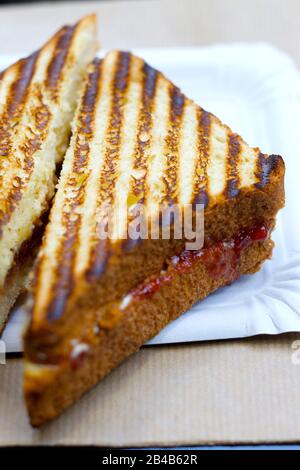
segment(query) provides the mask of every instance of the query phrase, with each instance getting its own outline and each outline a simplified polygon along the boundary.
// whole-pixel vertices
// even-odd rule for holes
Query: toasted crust
[[[77,90],[84,76],[87,63],[91,60],[95,50],[95,16],[88,16],[73,26],[66,26],[57,33],[39,50],[30,56],[17,62],[1,73],[0,78],[0,252],[1,259],[0,274],[0,290],[5,285],[6,279],[14,265],[15,260],[23,243],[31,238],[34,228],[38,224],[43,213],[47,210],[54,193],[56,164],[61,161],[70,138],[70,127],[78,98]],[[4,321],[5,313],[2,305],[3,314],[0,321]]]
[[[198,300],[205,297],[226,282],[225,278],[214,279],[210,276],[202,263],[197,263],[185,276],[179,275],[149,299],[145,299],[137,302],[127,309],[122,319],[115,328],[101,330],[94,333],[94,339],[89,348],[86,356],[80,354],[85,352],[84,344],[80,347],[78,364],[67,362],[61,365],[46,365],[34,363],[27,361],[25,367],[25,383],[24,387],[26,403],[32,425],[38,427],[58,416],[63,410],[75,401],[128,356],[138,350],[144,343],[155,335],[165,326],[189,308]],[[261,262],[270,257],[273,245],[272,241],[268,240],[266,242],[253,244],[242,255],[240,261],[240,274],[252,274],[260,268]]]
[[[109,201],[115,211],[121,203],[144,202],[150,213],[157,201],[168,204],[177,203],[182,207],[187,203],[205,203],[205,245],[231,236],[241,228],[263,220],[272,226],[277,212],[284,204],[284,164],[281,157],[263,155],[259,149],[253,149],[216,118],[185,97],[175,85],[140,59],[129,53],[115,51],[108,54],[104,60],[95,60],[84,88],[74,125],[72,141],[66,157],[43,247],[37,264],[33,294],[34,302],[30,335],[64,335],[70,324],[76,323],[76,314],[96,301],[101,305],[120,297],[148,276],[162,269],[165,259],[182,250],[186,240],[144,240],[134,244],[129,240],[124,241],[119,235],[128,231],[123,220],[113,227],[112,238],[99,241],[98,231],[99,208],[104,201]]]
[[[65,159],[56,197],[37,264],[29,307],[33,318],[25,337],[25,354],[27,363],[25,375],[25,395],[32,423],[39,425],[55,416],[118,363],[198,299],[202,298],[227,281],[223,279],[213,280],[205,271],[196,269],[191,276],[183,275],[179,286],[185,285],[184,292],[178,289],[178,279],[161,291],[163,302],[156,308],[156,299],[140,303],[131,309],[124,320],[108,333],[100,333],[100,341],[92,339],[94,324],[105,322],[107,311],[114,312],[113,305],[146,279],[163,271],[170,259],[184,250],[186,239],[171,239],[123,240],[122,235],[129,230],[122,217],[113,227],[112,236],[105,240],[98,239],[98,209],[104,201],[110,201],[113,213],[124,200],[127,207],[143,201],[149,213],[155,212],[157,202],[170,206],[175,202],[182,210],[185,204],[203,203],[205,207],[205,249],[232,238],[242,229],[260,224],[273,229],[277,212],[284,205],[284,164],[281,157],[264,155],[257,149],[253,149],[216,118],[185,97],[169,80],[130,53],[112,52],[101,61],[94,60],[84,88],[74,123],[72,140]],[[91,340],[91,357],[78,373],[72,371],[69,361],[61,365],[73,341],[86,336]],[[266,242],[248,249],[241,259],[240,273],[253,272],[271,253],[271,242]]]
[[[26,257],[18,267],[14,269],[9,278],[5,286],[5,290],[0,294],[0,337],[5,327],[8,316],[8,312],[11,310],[19,296],[28,290],[29,286],[30,278],[30,273],[33,267],[35,258],[37,253],[35,250],[33,253]]]

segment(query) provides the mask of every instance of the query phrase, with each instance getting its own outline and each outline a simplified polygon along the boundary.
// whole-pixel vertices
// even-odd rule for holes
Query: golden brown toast
[[[146,297],[124,309],[124,314],[114,328],[96,328],[92,338],[83,338],[81,342],[73,342],[70,360],[58,362],[54,364],[44,364],[27,360],[25,364],[25,398],[31,424],[36,427],[41,426],[59,415],[66,408],[80,398],[83,393],[93,386],[126,358],[137,350],[148,340],[154,336],[171,321],[187,310],[198,300],[202,299],[219,287],[228,283],[224,278],[213,279],[207,273],[202,263],[198,263],[190,270],[186,276],[179,275],[175,277],[152,297]],[[239,264],[239,274],[252,274],[260,268],[261,262],[270,257],[272,250],[272,243],[269,241],[250,246],[242,255]]]
[[[284,164],[281,157],[264,155],[256,148],[251,148],[218,119],[184,96],[176,86],[142,60],[126,52],[112,51],[102,60],[96,59],[91,66],[74,122],[71,143],[67,153],[41,251],[37,262],[30,304],[32,319],[25,338],[25,396],[32,424],[39,425],[55,416],[130,353],[136,350],[166,324],[199,299],[244,273],[255,270],[271,253],[270,232],[274,226],[276,213],[284,204]],[[127,209],[139,202],[144,204],[149,215],[155,212],[159,203],[168,206],[176,204],[182,209],[187,204],[203,203],[204,207],[204,247],[196,263],[174,275],[160,288],[162,273],[168,272],[175,258],[185,258],[185,238],[127,240],[128,225],[122,215],[112,227],[111,237],[99,240],[99,208],[104,201],[109,201],[113,215],[124,203]],[[136,301],[134,292],[148,289],[153,284],[157,286],[148,299]],[[226,252],[228,246],[240,239],[243,250]],[[154,307],[160,296],[167,299],[163,309]],[[84,357],[82,368],[72,363],[82,353]],[[187,293],[191,278],[196,288]],[[220,272],[211,271],[211,264],[215,264]],[[180,284],[185,285],[184,292],[180,291]],[[65,392],[58,389],[66,385]]]
[[[56,164],[61,161],[69,142],[71,121],[73,117],[78,99],[78,90],[86,72],[86,67],[93,57],[96,48],[95,27],[96,20],[93,15],[84,18],[75,25],[62,28],[39,50],[9,67],[0,74],[0,255],[1,259],[0,272],[0,332],[10,308],[23,287],[23,282],[13,282],[13,277],[19,280],[18,269],[22,270],[19,253],[23,244],[29,242],[36,227],[40,225],[42,216],[47,210],[54,193]],[[9,294],[7,287],[8,281],[10,285]]]

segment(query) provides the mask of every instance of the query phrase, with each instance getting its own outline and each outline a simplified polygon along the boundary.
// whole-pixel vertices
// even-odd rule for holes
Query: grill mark
[[[12,84],[10,95],[8,98],[8,117],[12,118],[16,111],[20,111],[18,108],[19,106],[25,99],[28,94],[28,88],[33,76],[35,70],[36,64],[37,59],[39,55],[39,50],[30,56],[26,59],[22,59],[19,63],[19,73],[18,80]]]
[[[39,94],[39,99],[40,105],[36,107],[34,115],[34,120],[36,129],[41,133],[43,133],[47,129],[50,122],[51,117],[51,113],[49,108],[43,101],[43,97],[41,91]]]
[[[121,132],[123,124],[123,99],[128,86],[128,80],[130,61],[131,58],[129,53],[123,53],[122,51],[119,55],[115,77],[113,82],[112,91],[113,98],[112,103],[112,108],[107,133],[106,143],[107,145],[104,161],[104,165],[100,177],[100,199],[112,200],[117,176],[117,167],[119,159],[119,155],[121,140]]]
[[[196,163],[195,168],[194,185],[193,192],[193,204],[202,204],[207,207],[209,199],[207,188],[208,181],[207,174],[207,170],[210,151],[211,118],[211,114],[202,109],[199,109],[197,114],[198,124],[198,139],[197,150],[198,154]]]
[[[0,118],[0,155],[6,157],[10,156],[11,146],[11,131],[16,122],[12,122],[13,119],[19,118],[23,108],[23,106],[28,95],[28,88],[33,76],[39,52],[36,52],[27,59],[20,60],[16,65],[17,69],[16,80],[11,85],[6,100],[6,104]]]
[[[7,158],[13,157],[12,152],[12,135],[13,127],[18,124],[28,96],[30,84],[34,75],[37,61],[39,54],[39,50],[26,59],[22,59],[16,64],[17,68],[16,79],[11,85],[6,100],[6,105],[0,118],[0,184],[2,184],[2,172],[4,164]],[[5,199],[5,201],[1,201],[0,218],[0,238],[3,233],[3,228],[9,221],[17,203],[22,198],[22,192],[25,182],[18,177],[15,177],[12,183],[12,186]],[[25,153],[25,164],[24,169],[27,174],[28,179],[33,167],[32,156],[40,146],[34,135],[33,138],[24,143],[19,149]]]
[[[145,198],[145,186],[148,166],[147,163],[147,159],[145,153],[150,146],[151,140],[152,118],[153,106],[156,89],[158,72],[147,64],[144,62],[143,71],[142,107],[140,111],[138,120],[139,124],[137,132],[137,141],[134,158],[133,171],[143,172],[132,178],[131,191],[137,199],[136,202],[143,203]]]
[[[4,227],[10,219],[12,213],[17,204],[22,198],[22,188],[24,187],[24,183],[18,175],[14,179],[14,185],[12,189],[9,193],[4,201],[0,201],[1,205],[0,214],[0,239],[3,235],[3,231]]]
[[[237,134],[230,134],[228,138],[228,148],[227,171],[227,180],[226,193],[229,198],[233,198],[238,195],[240,191],[239,186],[238,163],[239,157],[241,150],[240,139]]]
[[[108,240],[106,239],[102,240],[101,238],[97,243],[92,251],[91,256],[92,262],[93,264],[91,268],[87,270],[86,275],[86,279],[88,283],[91,283],[98,279],[103,273],[107,264],[109,257],[110,257]]]
[[[67,185],[73,189],[73,197],[69,200],[70,204],[69,211],[63,213],[63,225],[65,229],[65,235],[56,255],[62,261],[58,267],[54,276],[57,281],[52,288],[50,295],[52,298],[47,313],[47,320],[54,321],[60,318],[63,314],[74,285],[74,266],[76,258],[76,248],[82,219],[81,215],[76,213],[76,208],[83,203],[84,198],[86,194],[86,183],[88,175],[86,171],[90,154],[90,142],[93,137],[93,126],[95,118],[96,103],[100,88],[100,80],[102,68],[101,62],[98,58],[93,61],[94,69],[90,74],[84,96],[82,101],[81,110],[79,117],[78,131],[76,137],[72,175]],[[82,136],[84,136],[84,140],[82,143]]]
[[[148,162],[146,154],[146,150],[150,148],[152,137],[151,131],[153,123],[152,120],[152,116],[157,85],[158,72],[146,63],[144,62],[142,70],[143,76],[142,95],[141,99],[142,101],[141,108],[138,119],[138,124],[136,145],[133,160],[133,174],[131,179],[130,192],[128,198],[130,200],[132,195],[132,204],[143,204],[147,196],[146,182],[147,180]],[[136,245],[140,243],[140,240],[132,240],[127,233],[127,237],[122,243],[122,249],[125,251],[131,251]],[[130,220],[130,214],[128,214],[129,222]],[[128,206],[132,205],[129,201]]]
[[[73,257],[73,248],[76,242],[77,236],[77,228],[80,224],[81,217],[76,218],[76,224],[70,220],[68,216],[64,215],[63,218],[66,234],[62,247],[62,255],[63,253],[62,261],[58,266],[55,274],[57,275],[58,280],[51,293],[52,295],[52,299],[47,310],[47,319],[50,321],[54,321],[59,319],[63,315],[66,303],[73,288],[73,277],[71,274],[71,268]]]
[[[50,89],[56,90],[60,80],[61,73],[65,63],[67,54],[68,54],[74,33],[76,29],[77,25],[70,27],[66,26],[61,29],[58,33],[58,38],[53,57],[47,69],[47,73],[46,84]]]
[[[257,177],[258,181],[255,185],[256,187],[260,189],[267,185],[269,181],[269,177],[272,171],[274,170],[278,163],[281,157],[277,155],[273,155],[265,156],[264,154],[260,153],[259,153],[257,161],[257,164],[255,176]]]
[[[120,151],[122,127],[124,122],[123,115],[124,98],[129,84],[129,72],[132,55],[127,52],[119,52],[118,59],[116,65],[116,69],[111,91],[112,95],[112,104],[107,132],[106,143],[106,150],[103,167],[101,171],[99,187],[100,191],[97,197],[98,201],[98,207],[105,202],[110,204],[113,203],[114,197],[115,185],[117,177],[117,169],[120,157]],[[99,240],[91,251],[89,266],[91,266],[86,275],[86,279],[91,282],[99,278],[102,273],[108,258],[108,241],[104,244],[103,240]],[[103,251],[107,251],[107,255],[102,255]]]
[[[165,139],[166,164],[164,180],[166,189],[166,197],[168,204],[172,205],[176,202],[178,194],[178,168],[179,162],[178,157],[180,138],[182,120],[185,103],[185,98],[179,89],[173,85],[170,85],[169,93],[171,102],[169,118],[169,127],[168,134]]]

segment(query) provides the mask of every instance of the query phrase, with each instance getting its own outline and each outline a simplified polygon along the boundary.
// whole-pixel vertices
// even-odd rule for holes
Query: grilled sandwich
[[[49,205],[54,193],[56,165],[60,163],[68,145],[70,136],[70,124],[73,117],[78,99],[78,90],[86,72],[86,67],[94,56],[96,43],[95,34],[95,16],[88,16],[75,25],[64,27],[56,34],[39,50],[28,57],[20,60],[5,70],[0,75],[0,259],[0,333],[3,328],[9,311],[21,291],[25,288],[28,273],[32,265],[36,246],[40,240]]]
[[[273,244],[270,238],[277,212],[284,205],[284,163],[280,156],[262,154],[258,148],[251,148],[216,117],[191,101],[169,80],[142,60],[127,52],[112,51],[103,60],[95,59],[91,66],[75,117],[71,142],[65,158],[50,219],[36,265],[30,300],[31,322],[25,337],[25,397],[32,425],[39,426],[54,418],[129,355],[136,351],[173,319],[219,287],[232,282],[241,275],[257,272],[263,261],[271,256]],[[128,220],[124,216],[112,217],[109,237],[99,236],[99,224],[108,222],[99,208],[108,201],[112,215],[125,203],[127,209],[142,203],[147,214],[155,213],[157,206],[169,207],[175,204],[182,209],[189,203],[193,208],[200,203],[204,208],[204,244],[201,249],[187,250],[185,237],[175,237],[171,229],[169,238],[129,239]]]

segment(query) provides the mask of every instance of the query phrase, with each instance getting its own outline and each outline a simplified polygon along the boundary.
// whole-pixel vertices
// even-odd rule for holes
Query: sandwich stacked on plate
[[[127,52],[112,51],[102,60],[96,59],[90,64],[81,92],[73,123],[70,145],[65,155],[56,193],[41,248],[38,254],[27,304],[32,318],[25,336],[25,397],[32,425],[38,426],[55,417],[131,353],[136,351],[167,324],[195,303],[219,287],[231,283],[241,275],[257,272],[263,261],[271,256],[273,244],[270,238],[277,212],[284,204],[284,164],[281,157],[264,155],[257,149],[251,148],[218,119],[184,96],[180,90],[165,77],[142,60]],[[185,231],[178,238],[174,230],[174,217],[170,223],[170,237],[161,237],[165,219],[157,208],[175,206],[181,214],[189,204],[196,218],[197,203],[204,207],[204,245],[195,250],[187,249]],[[130,237],[131,218],[135,207],[143,205],[145,220],[155,220],[158,231],[158,237]],[[60,126],[66,140],[72,111]],[[46,193],[45,177],[40,179],[36,195]],[[107,228],[108,220],[110,229],[107,237],[100,236],[101,230]],[[109,205],[109,217],[102,212],[104,203]],[[56,170],[53,163],[50,178],[52,183]],[[58,156],[52,149],[51,158],[57,162]],[[52,185],[49,196],[40,196],[47,202],[52,195]],[[67,59],[65,55],[60,62],[61,68]],[[48,134],[59,133],[49,128]],[[84,35],[92,42],[91,35]]]
[[[30,56],[17,62],[0,74],[0,255],[1,259],[0,270],[0,332],[4,325],[9,311],[17,297],[24,288],[36,248],[39,243],[56,183],[56,167],[63,159],[70,135],[70,123],[73,117],[78,98],[78,92],[87,66],[95,52],[95,16],[85,18],[73,27],[64,27],[48,41],[46,45]]]

